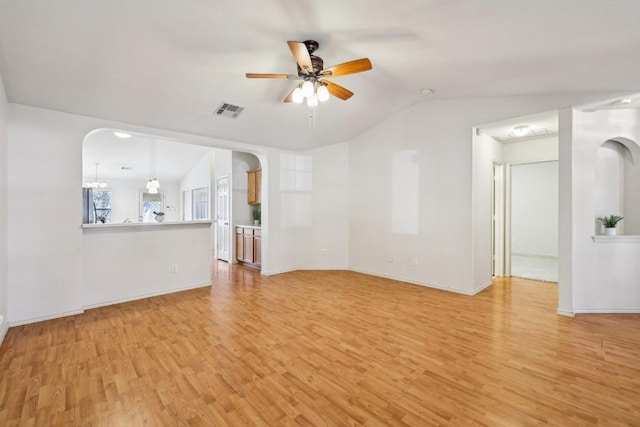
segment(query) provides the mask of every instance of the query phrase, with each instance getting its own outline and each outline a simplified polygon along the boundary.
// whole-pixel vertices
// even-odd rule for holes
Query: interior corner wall
[[[310,176],[310,181],[298,186],[298,190],[291,191],[288,202],[295,205],[294,198],[299,196],[304,203],[307,191],[309,196],[308,211],[308,221],[297,221],[297,237],[295,242],[299,268],[304,269],[349,269],[349,148],[348,143],[341,143],[310,150],[296,155],[306,157],[305,168],[300,168],[295,173]]]
[[[8,329],[8,240],[8,175],[7,171],[8,167],[8,133],[7,129],[8,115],[8,104],[4,86],[0,75],[0,316],[2,316],[2,322],[0,325],[0,346]]]

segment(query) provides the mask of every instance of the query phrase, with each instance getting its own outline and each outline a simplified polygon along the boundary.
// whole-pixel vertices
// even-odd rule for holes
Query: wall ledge
[[[640,243],[640,236],[634,235],[620,235],[612,236],[598,235],[594,235],[596,236],[591,236],[593,241],[596,243]]]
[[[188,221],[180,221],[158,222],[144,222],[114,223],[82,224],[82,229],[96,229],[119,228],[134,228],[159,227],[189,225],[206,225],[210,226],[212,224],[212,220],[192,220]]]

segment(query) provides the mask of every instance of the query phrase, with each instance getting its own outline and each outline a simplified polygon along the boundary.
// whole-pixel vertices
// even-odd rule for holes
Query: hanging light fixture
[[[105,188],[109,185],[106,181],[102,181],[98,179],[98,169],[99,163],[95,163],[95,176],[94,180],[85,183],[85,187],[90,188]]]
[[[322,102],[326,102],[329,98],[330,95],[328,89],[326,85],[320,82],[318,87],[316,91],[318,101]]]
[[[330,94],[326,84],[314,77],[311,77],[306,80],[299,86],[294,89],[291,95],[291,101],[298,104],[303,102],[306,99],[308,107],[313,107],[317,106],[319,102],[325,102],[330,98]]]
[[[292,101],[297,104],[302,103],[302,102],[304,99],[304,95],[302,90],[300,86],[299,86],[295,88],[292,94]]]
[[[155,138],[151,138],[150,143],[150,178],[146,185],[149,194],[157,194],[160,187],[160,183],[156,177],[156,142]]]

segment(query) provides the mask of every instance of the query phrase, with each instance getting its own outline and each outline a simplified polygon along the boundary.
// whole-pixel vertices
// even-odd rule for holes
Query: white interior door
[[[216,181],[217,205],[217,220],[216,224],[217,234],[217,253],[218,259],[230,262],[230,223],[229,219],[230,215],[229,192],[229,176],[218,177]]]

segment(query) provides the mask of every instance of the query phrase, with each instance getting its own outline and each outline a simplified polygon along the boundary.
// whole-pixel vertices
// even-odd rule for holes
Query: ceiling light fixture
[[[95,162],[95,176],[94,180],[85,183],[85,187],[90,188],[96,189],[97,188],[105,188],[109,185],[106,181],[102,181],[98,179],[98,169],[99,163]]]
[[[291,95],[291,101],[298,104],[303,102],[306,98],[308,106],[313,107],[317,106],[319,102],[325,102],[329,99],[330,95],[327,85],[314,77],[310,77],[297,87],[293,91]]]
[[[146,185],[149,194],[157,194],[160,187],[160,183],[156,177],[156,142],[155,138],[151,138],[150,145],[150,178]]]
[[[117,131],[113,131],[114,135],[119,138],[124,139],[130,138],[132,135],[128,133],[124,132]]]
[[[423,95],[430,95],[435,93],[436,92],[432,89],[428,88],[424,88],[420,90]]]
[[[629,98],[624,98],[626,99],[621,99],[614,102],[614,105],[622,105],[629,104],[633,101]]]
[[[515,136],[522,137],[527,135],[530,131],[530,129],[528,125],[522,125],[518,126],[513,127],[513,133]]]

